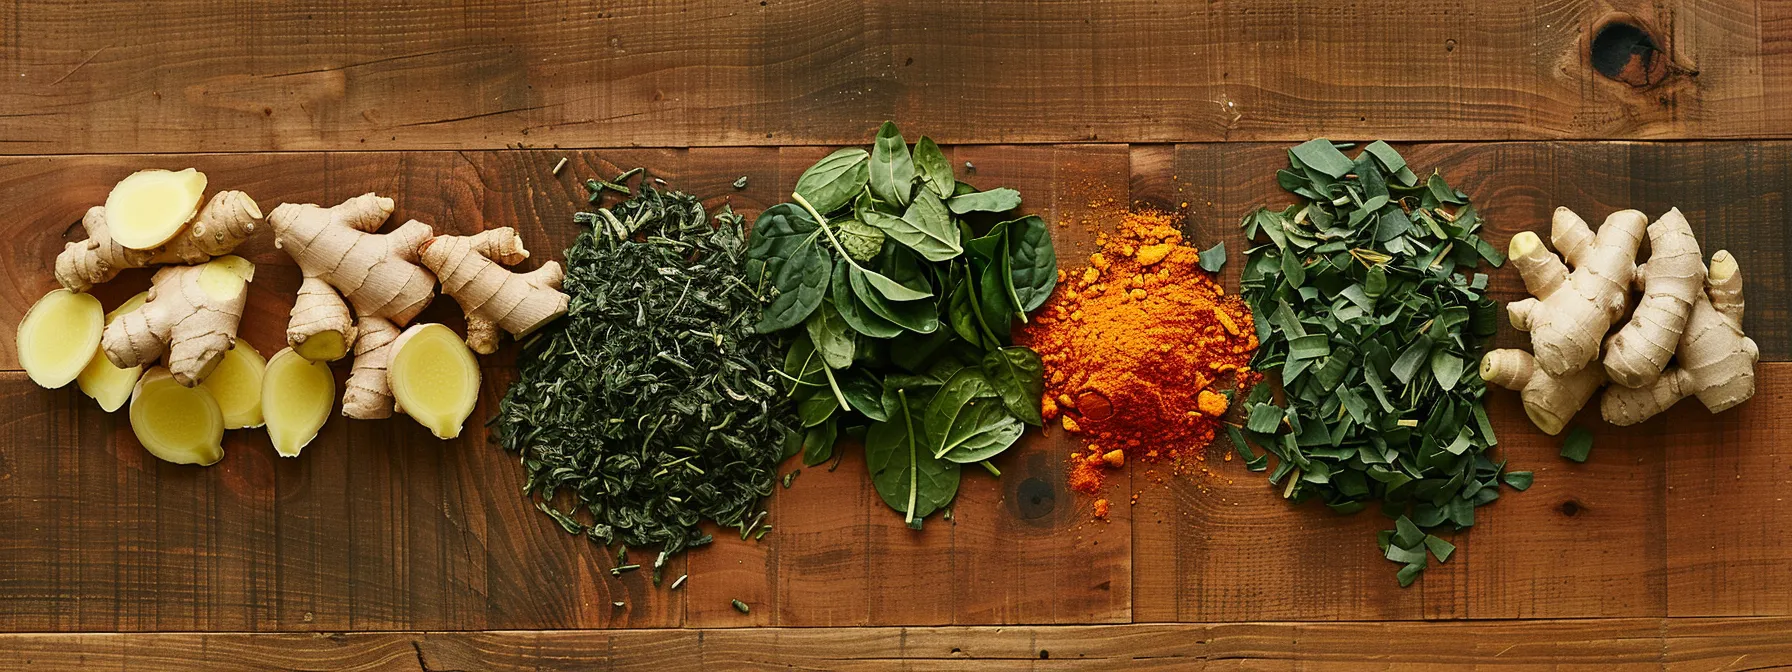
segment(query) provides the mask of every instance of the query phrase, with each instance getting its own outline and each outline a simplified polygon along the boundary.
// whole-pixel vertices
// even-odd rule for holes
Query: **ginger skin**
[[[301,351],[307,339],[329,330],[341,335],[344,349],[354,341],[346,304],[321,299],[322,289],[312,278],[335,288],[359,316],[386,318],[401,326],[409,323],[434,297],[435,276],[419,264],[419,248],[433,236],[430,226],[413,220],[384,235],[375,233],[394,209],[393,200],[368,193],[327,209],[313,204],[281,204],[269,214],[268,221],[276,234],[276,246],[286,250],[303,271],[308,298],[304,306],[296,305],[287,329],[288,344]]]
[[[1661,373],[1674,353],[1694,304],[1706,281],[1706,272],[1698,242],[1684,216],[1676,207],[1648,226],[1651,253],[1647,263],[1638,268],[1637,277],[1645,293],[1630,321],[1607,341],[1603,365],[1611,381],[1625,387],[1639,387],[1653,382]]]
[[[1687,396],[1697,397],[1712,413],[1722,412],[1751,398],[1755,391],[1755,367],[1759,357],[1758,345],[1741,331],[1743,313],[1742,280],[1736,260],[1726,251],[1720,251],[1713,256],[1706,282],[1706,291],[1695,296],[1690,315],[1677,344],[1675,365],[1649,384],[1635,388],[1615,387],[1607,391],[1601,402],[1602,416],[1610,423],[1620,426],[1634,425],[1662,412]]]
[[[1509,255],[1533,297],[1508,304],[1508,312],[1514,328],[1530,332],[1536,364],[1545,372],[1559,377],[1584,368],[1598,357],[1603,334],[1623,316],[1635,270],[1635,258],[1648,220],[1636,210],[1623,210],[1609,215],[1595,236],[1584,220],[1567,208],[1558,208],[1552,222],[1551,242],[1574,269],[1571,274],[1563,261],[1548,251],[1534,233],[1522,232],[1512,238]]]
[[[1599,367],[1590,366],[1561,377],[1553,376],[1536,365],[1531,353],[1513,349],[1497,349],[1489,352],[1482,358],[1479,371],[1482,378],[1490,384],[1519,392],[1525,412],[1535,425],[1549,435],[1557,435],[1605,382],[1604,371]]]
[[[83,227],[89,236],[84,240],[67,243],[55,261],[55,277],[62,286],[76,292],[86,291],[95,285],[109,281],[125,269],[171,264],[196,264],[230,253],[257,230],[263,221],[263,214],[253,199],[239,191],[225,191],[215,194],[178,236],[162,246],[147,250],[127,248],[112,237],[104,206],[94,206],[83,216]]]
[[[163,267],[154,276],[144,306],[123,316],[105,327],[100,345],[110,361],[121,369],[148,363],[167,353],[167,369],[174,381],[185,387],[194,387],[215,369],[225,352],[235,346],[237,331],[247,296],[247,284],[254,276],[254,264],[230,254],[200,265]]]
[[[423,263],[441,278],[443,292],[455,298],[466,314],[468,347],[481,355],[496,352],[500,327],[519,339],[565,314],[571,299],[559,290],[565,274],[557,262],[549,261],[533,272],[516,273],[499,266],[519,263],[530,256],[513,229],[505,227],[467,236],[440,235],[424,244],[421,255]]]
[[[391,321],[374,317],[362,318],[358,328],[360,333],[354,344],[355,359],[342,402],[342,415],[355,419],[381,419],[390,417],[394,412],[395,404],[388,380],[388,369],[392,351],[392,345],[401,332]]]

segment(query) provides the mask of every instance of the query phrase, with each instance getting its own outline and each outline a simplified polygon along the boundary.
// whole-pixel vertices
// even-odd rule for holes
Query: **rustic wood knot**
[[[1557,509],[1560,513],[1566,517],[1573,517],[1585,510],[1585,506],[1576,500],[1571,499],[1561,502]]]
[[[1636,88],[1653,87],[1686,70],[1677,66],[1672,58],[1652,35],[1649,29],[1629,15],[1619,14],[1606,18],[1595,32],[1589,46],[1589,62],[1600,75]]]
[[[1041,478],[1031,477],[1021,482],[1017,489],[1017,500],[1019,513],[1022,518],[1028,520],[1038,519],[1050,515],[1055,508],[1056,493],[1051,485]]]

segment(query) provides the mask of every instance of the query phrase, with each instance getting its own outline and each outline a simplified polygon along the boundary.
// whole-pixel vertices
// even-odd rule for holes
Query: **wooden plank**
[[[1504,447],[1517,467],[1538,470],[1538,486],[1487,509],[1456,560],[1434,569],[1419,587],[1401,592],[1369,542],[1382,521],[1371,515],[1345,519],[1281,504],[1256,476],[1215,455],[1216,476],[1160,486],[1132,483],[1141,503],[1105,524],[1087,523],[1087,502],[1061,490],[1060,436],[1033,440],[999,462],[1006,479],[969,476],[954,519],[914,535],[878,501],[853,450],[837,472],[811,468],[769,502],[776,531],[755,545],[727,539],[689,556],[689,592],[652,590],[644,573],[611,579],[612,556],[562,532],[511,489],[519,483],[514,457],[485,443],[476,428],[445,446],[408,421],[333,423],[299,460],[276,460],[252,431],[233,435],[228,458],[210,471],[162,465],[140,452],[120,417],[99,415],[76,391],[38,391],[16,372],[9,332],[0,336],[0,395],[14,419],[0,448],[0,498],[21,512],[0,521],[1,594],[9,599],[0,630],[304,630],[1029,623],[1184,620],[1494,618],[1784,613],[1787,593],[1736,579],[1736,570],[1782,574],[1792,559],[1775,514],[1786,489],[1784,442],[1772,417],[1783,410],[1792,364],[1763,365],[1760,399],[1721,417],[1689,405],[1633,430],[1601,430],[1593,461],[1570,466],[1520,416],[1513,393],[1496,392],[1490,402]],[[516,225],[543,260],[572,240],[582,178],[642,164],[749,214],[780,198],[796,174],[825,148],[531,151],[166,156],[159,163],[206,169],[215,185],[243,187],[266,203],[338,200],[369,188],[402,195],[398,217],[418,217],[453,232]],[[1402,146],[1418,166],[1438,165],[1484,206],[1498,245],[1519,229],[1540,227],[1558,200],[1587,212],[1681,205],[1707,240],[1733,248],[1749,276],[1749,326],[1768,360],[1787,360],[1786,205],[1771,188],[1786,176],[1786,142],[1661,144],[1513,143]],[[1252,205],[1280,200],[1272,177],[1283,143],[1179,146],[959,147],[952,160],[977,166],[972,182],[1014,186],[1053,221],[1067,268],[1088,253],[1087,238],[1119,206],[1135,200],[1189,212],[1193,241],[1237,240],[1235,219]],[[0,160],[0,201],[18,204],[5,239],[14,289],[0,294],[0,313],[13,321],[50,284],[48,266],[70,222],[142,158],[114,155]],[[260,266],[244,333],[265,353],[277,349],[297,272],[264,238],[244,250]],[[509,348],[486,362],[491,384],[474,423],[483,420],[512,369]],[[148,278],[143,272],[105,286],[105,301],[118,302]],[[1720,492],[1748,505],[1742,512],[1707,516]],[[458,307],[440,300],[426,317],[459,325]],[[1503,269],[1494,280],[1502,298],[1515,298],[1516,279]],[[1725,543],[1741,564],[1731,571],[1709,559]],[[1051,493],[1049,514],[1028,518],[1029,508]],[[755,606],[745,618],[728,606],[738,596]],[[1709,472],[1741,477],[1714,486]]]
[[[1570,0],[1546,7],[1488,0],[1439,3],[1252,0],[1191,5],[1141,2],[953,3],[920,12],[883,0],[834,5],[813,2],[571,3],[458,7],[420,1],[351,7],[306,1],[241,11],[203,2],[178,2],[143,16],[100,4],[23,0],[4,19],[11,48],[0,54],[0,109],[9,110],[0,153],[52,153],[495,148],[509,146],[679,146],[860,143],[887,117],[951,143],[1286,141],[1322,135],[1420,140],[1787,137],[1792,111],[1776,103],[1792,84],[1792,54],[1781,47],[1792,25],[1780,3],[1670,1],[1625,8],[1666,52],[1656,54],[1658,78],[1638,87],[1597,74],[1589,55],[1594,36],[1613,14],[1607,3]]]
[[[1792,587],[1781,581],[1760,579],[1792,574],[1792,520],[1786,515],[1792,500],[1792,427],[1780,406],[1792,400],[1792,381],[1774,374],[1759,379],[1756,398],[1725,414],[1710,417],[1701,408],[1681,409],[1638,426],[1641,434],[1667,446],[1666,503],[1668,614],[1674,616],[1792,616]],[[1792,639],[1783,623],[1778,631],[1783,642]]]
[[[870,669],[983,670],[1300,670],[1304,669],[1421,670],[1452,666],[1508,671],[1636,670],[1679,669],[1755,669],[1789,660],[1782,619],[1699,620],[1639,618],[1625,619],[1409,623],[1269,623],[1034,626],[699,629],[671,630],[331,633],[12,634],[0,636],[0,669],[237,670],[267,669],[342,670],[480,670],[591,669],[642,670]]]
[[[1792,617],[1756,617],[1750,618],[1665,618],[1665,669],[1677,672],[1693,671],[1710,672],[1742,672],[1748,670],[1783,669],[1792,665]]]

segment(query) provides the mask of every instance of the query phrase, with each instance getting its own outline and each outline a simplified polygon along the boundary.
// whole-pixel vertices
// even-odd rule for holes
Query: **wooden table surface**
[[[802,169],[837,145],[866,143],[884,118],[940,140],[979,186],[1020,188],[1030,209],[1054,221],[1061,264],[1078,266],[1098,226],[1130,203],[1182,212],[1193,242],[1243,249],[1236,222],[1251,206],[1286,202],[1273,177],[1289,145],[1314,137],[1393,140],[1416,167],[1440,169],[1486,213],[1494,244],[1545,225],[1558,204],[1597,218],[1618,208],[1685,211],[1709,252],[1731,249],[1747,277],[1747,330],[1762,348],[1757,397],[1717,417],[1691,402],[1635,428],[1596,427],[1592,459],[1574,465],[1525,420],[1513,392],[1488,399],[1503,454],[1537,484],[1482,509],[1455,557],[1403,591],[1372,543],[1385,518],[1286,505],[1262,477],[1214,454],[1209,474],[1156,481],[1131,468],[1108,522],[1063,486],[1064,436],[1030,437],[1000,461],[1004,477],[967,476],[952,519],[913,533],[874,495],[856,449],[835,471],[811,469],[768,500],[775,531],[757,543],[726,539],[676,560],[669,575],[691,574],[683,590],[653,589],[642,572],[611,578],[612,554],[563,532],[519,495],[521,469],[476,429],[515,374],[513,346],[485,359],[486,391],[464,438],[443,444],[411,421],[333,422],[299,459],[276,458],[263,432],[230,432],[224,461],[206,469],[160,463],[138,447],[121,414],[106,415],[75,389],[40,390],[19,370],[10,327],[0,338],[0,669],[290,669],[455,670],[639,668],[1192,669],[1753,669],[1792,665],[1792,242],[1792,2],[1555,0],[1094,2],[948,1],[430,2],[122,3],[10,0],[0,11],[0,312],[11,325],[52,285],[50,266],[84,210],[133,169],[199,167],[215,188],[244,189],[261,203],[334,202],[370,189],[397,198],[399,213],[453,232],[517,226],[540,261],[571,242],[584,178],[642,165],[675,187],[750,213],[782,199]],[[264,354],[277,350],[299,274],[265,236],[243,251],[258,265],[243,333]],[[1593,51],[1627,46],[1613,22],[1639,25],[1659,50],[1599,72]],[[136,271],[96,291],[109,306],[148,284]],[[1510,267],[1494,273],[1493,294],[1510,301],[1522,290]],[[425,317],[461,325],[454,303],[440,299]],[[1524,343],[1504,327],[1498,345]]]

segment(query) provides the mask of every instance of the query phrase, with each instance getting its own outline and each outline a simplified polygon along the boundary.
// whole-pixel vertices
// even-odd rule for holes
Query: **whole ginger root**
[[[1553,376],[1563,376],[1587,366],[1597,358],[1605,332],[1623,316],[1635,270],[1635,258],[1648,220],[1636,210],[1623,210],[1609,215],[1595,236],[1583,219],[1565,207],[1556,210],[1552,223],[1551,242],[1574,268],[1572,273],[1559,257],[1545,249],[1537,235],[1526,230],[1511,239],[1509,255],[1533,298],[1507,304],[1512,326],[1531,333],[1532,351],[1538,367]]]
[[[1727,410],[1752,397],[1755,391],[1755,369],[1759,356],[1758,345],[1741,331],[1743,312],[1742,279],[1737,262],[1727,251],[1720,251],[1713,256],[1706,282],[1706,291],[1696,295],[1675,352],[1676,365],[1649,384],[1636,388],[1614,387],[1608,390],[1601,402],[1602,416],[1610,423],[1621,426],[1634,425],[1662,412],[1687,396],[1697,397],[1713,414]]]
[[[166,354],[166,367],[174,381],[185,387],[194,387],[216,368],[227,350],[233,348],[255,266],[250,261],[230,254],[199,265],[164,267],[155,274],[144,305],[105,326],[100,346],[115,367],[126,368],[147,364]]]
[[[375,233],[394,211],[394,200],[367,193],[326,209],[316,205],[282,204],[267,217],[276,234],[276,245],[289,252],[305,276],[288,323],[287,340],[296,353],[315,362],[339,359],[351,350],[356,354],[355,369],[344,395],[343,415],[360,420],[390,417],[393,406],[385,372],[384,346],[435,297],[436,276],[419,263],[422,249],[434,235],[430,226],[412,219],[388,234]]]
[[[440,235],[425,243],[422,252],[422,262],[440,277],[444,293],[454,297],[466,313],[468,346],[480,355],[496,352],[500,328],[520,339],[566,313],[571,298],[559,290],[565,274],[557,262],[549,261],[533,272],[516,273],[500,266],[519,263],[530,256],[513,229],[504,227],[468,236]]]
[[[110,280],[125,269],[171,264],[198,264],[229,253],[252,235],[263,222],[263,214],[254,200],[241,191],[221,191],[216,194],[197,212],[176,237],[158,247],[140,250],[127,247],[115,237],[105,206],[94,206],[82,217],[87,239],[67,243],[55,262],[55,277],[62,286],[72,291],[82,292]]]

